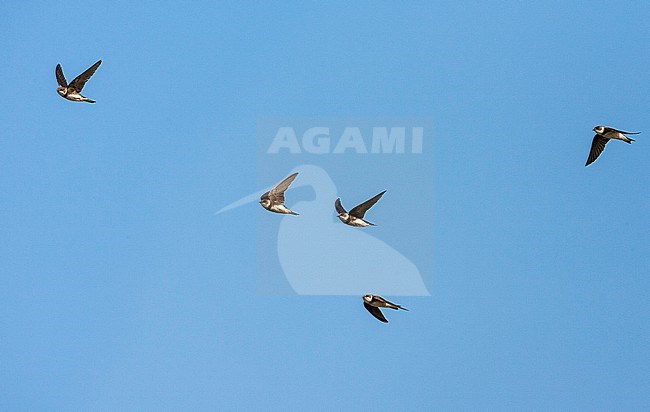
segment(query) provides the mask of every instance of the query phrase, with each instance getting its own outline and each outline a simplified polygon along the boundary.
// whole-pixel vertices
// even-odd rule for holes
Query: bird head
[[[264,199],[259,202],[264,208],[266,208],[270,207],[271,201],[268,199]]]
[[[369,294],[367,294],[363,296],[364,301],[369,302],[371,302],[373,298],[373,295]]]
[[[62,95],[60,96],[65,96],[67,92],[67,88],[62,86],[58,86],[57,89],[58,94]]]
[[[594,127],[593,131],[598,134],[602,134],[604,131],[604,126],[597,126],[595,127]]]

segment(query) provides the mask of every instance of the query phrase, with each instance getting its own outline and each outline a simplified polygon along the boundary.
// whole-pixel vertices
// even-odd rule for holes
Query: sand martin
[[[396,310],[402,309],[408,311],[408,309],[396,304],[390,302],[379,296],[374,295],[370,294],[363,295],[363,303],[365,308],[376,318],[380,321],[384,323],[389,323],[379,308],[388,308]]]
[[[293,212],[284,205],[285,198],[284,193],[288,188],[299,173],[293,173],[267,192],[262,195],[259,203],[266,209],[272,212],[283,214],[287,214],[298,215],[298,213]]]
[[[593,139],[589,155],[585,166],[587,166],[595,161],[603,151],[605,146],[610,139],[614,139],[621,140],[629,144],[635,140],[626,136],[626,134],[638,134],[641,132],[628,132],[622,131],[606,126],[596,126],[593,130],[596,134]]]
[[[363,219],[366,212],[369,209],[381,198],[386,191],[383,191],[372,198],[356,206],[348,212],[345,209],[342,205],[339,197],[335,202],[335,207],[338,214],[338,218],[344,223],[351,226],[361,227],[374,226],[374,224]]]
[[[93,75],[102,62],[100,59],[93,65],[73,80],[68,84],[63,73],[61,65],[57,64],[55,72],[58,85],[57,90],[58,94],[68,100],[75,101],[81,101],[91,103],[95,103],[95,101],[82,96],[80,93],[86,83]]]

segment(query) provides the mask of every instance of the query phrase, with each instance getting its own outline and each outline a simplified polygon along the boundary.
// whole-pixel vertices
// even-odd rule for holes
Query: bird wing
[[[589,155],[585,167],[592,163],[597,159],[604,149],[606,144],[610,140],[601,135],[596,134],[593,139]]]
[[[294,173],[289,176],[279,183],[268,192],[268,196],[272,201],[277,202],[284,203],[285,200],[284,193],[288,188],[294,180],[299,173]]]
[[[55,71],[56,78],[59,85],[63,87],[67,87],[67,82],[65,76],[64,76],[62,68],[60,64],[57,64]]]
[[[357,218],[363,218],[367,210],[371,208],[383,195],[387,191],[383,191],[372,198],[356,206],[350,210],[349,214]]]
[[[380,296],[375,295],[375,300],[379,301],[379,302],[383,303],[384,306],[390,309],[394,309],[396,310],[400,308],[400,306],[388,301]]]
[[[93,75],[102,62],[100,59],[98,62],[97,62],[85,71],[70,82],[69,86],[73,88],[78,92],[82,90],[85,84]]]
[[[340,198],[336,198],[338,199],[335,202],[335,208],[337,212],[337,213],[341,214],[343,213],[347,213],[347,212],[341,203]]]
[[[388,323],[387,319],[384,316],[380,309],[376,307],[370,305],[365,302],[364,303],[364,307],[376,318],[380,321],[384,323]]]
[[[374,295],[374,299],[381,302],[387,307],[391,309],[398,310],[400,309],[408,311],[408,309],[404,308],[400,305],[391,302],[379,296]]]
[[[608,133],[609,132],[617,132],[623,134],[630,134],[634,135],[636,134],[640,134],[640,132],[630,132],[619,130],[613,128],[607,127],[605,127],[604,130],[604,134]]]

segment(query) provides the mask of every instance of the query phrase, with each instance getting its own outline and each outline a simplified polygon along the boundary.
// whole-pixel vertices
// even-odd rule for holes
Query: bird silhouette
[[[307,185],[313,189],[316,198],[309,200],[302,200],[290,205],[291,209],[300,210],[300,217],[281,216],[277,236],[277,257],[285,277],[295,292],[301,295],[362,295],[370,289],[378,294],[397,296],[430,296],[416,265],[389,244],[370,234],[348,228],[336,222],[331,208],[332,202],[337,196],[336,186],[326,171],[316,165],[301,165],[293,170],[301,175],[292,186],[292,191]],[[241,199],[219,210],[217,214],[257,201],[263,190]]]

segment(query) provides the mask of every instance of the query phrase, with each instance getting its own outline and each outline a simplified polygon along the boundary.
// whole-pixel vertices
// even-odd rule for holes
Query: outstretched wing
[[[630,132],[619,130],[613,128],[607,127],[605,127],[604,132],[605,133],[613,131],[616,132],[623,134],[631,134],[633,135],[640,134],[640,132]]]
[[[351,209],[349,214],[357,218],[363,218],[367,210],[371,208],[383,195],[387,191],[383,191],[372,198],[358,205]]]
[[[293,173],[278,184],[268,192],[268,196],[272,201],[277,202],[284,203],[285,200],[284,193],[288,188],[294,180],[299,173]]]
[[[365,302],[364,303],[364,307],[376,318],[380,321],[384,323],[388,323],[387,319],[384,316],[380,309],[376,307],[370,305]]]
[[[340,198],[336,198],[338,199],[335,202],[335,208],[337,212],[337,213],[341,214],[343,213],[347,213],[347,212],[341,203]]]
[[[610,140],[602,136],[603,135],[596,134],[593,139],[589,155],[585,167],[592,163],[597,159],[604,149],[606,144]]]
[[[82,90],[85,84],[93,75],[102,62],[100,59],[98,62],[97,62],[73,80],[72,81],[69,86],[73,88],[78,92]]]
[[[57,64],[55,71],[55,73],[58,85],[63,87],[67,87],[67,82],[63,73],[62,68],[60,64]]]
[[[374,298],[379,301],[386,305],[386,307],[392,309],[397,310],[401,309],[407,311],[409,310],[405,308],[400,305],[393,303],[379,296],[375,296]]]

